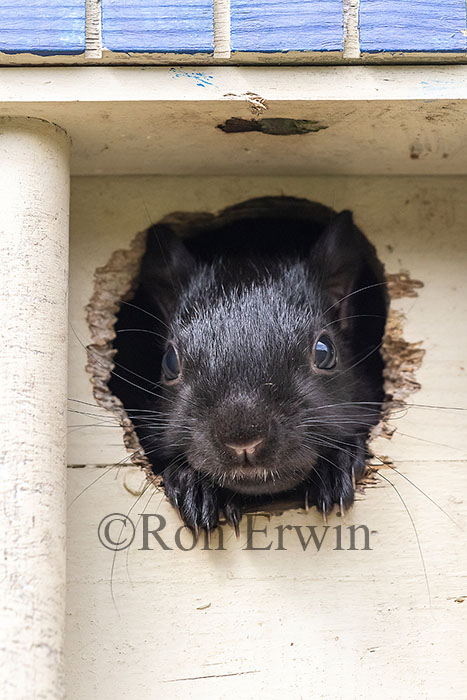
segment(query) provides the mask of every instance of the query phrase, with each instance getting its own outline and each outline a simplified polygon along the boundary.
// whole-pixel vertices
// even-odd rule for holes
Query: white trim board
[[[404,67],[218,67],[204,70],[173,67],[25,68],[0,69],[1,100],[0,116],[30,116],[52,121],[66,130],[72,139],[72,174],[245,174],[405,174],[467,174],[465,151],[465,121],[467,117],[467,66],[456,66]],[[326,128],[314,134],[278,136],[255,132],[226,134],[215,127],[233,117],[245,119],[283,118],[315,120]]]

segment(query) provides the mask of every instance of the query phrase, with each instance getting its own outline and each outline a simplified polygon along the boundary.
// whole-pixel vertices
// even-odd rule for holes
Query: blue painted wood
[[[0,0],[0,52],[10,53],[59,54],[78,54],[85,51],[85,0]]]
[[[299,51],[338,51],[343,49],[343,17],[342,0],[231,0],[231,34],[232,50],[249,52],[256,51],[266,52]]]
[[[466,0],[360,0],[360,47],[363,52],[397,51],[410,52],[461,52],[467,50],[467,38],[461,33],[467,30]]]
[[[102,18],[103,46],[111,51],[135,52],[209,53],[213,51],[213,0],[143,0],[136,2],[132,0],[102,0]]]

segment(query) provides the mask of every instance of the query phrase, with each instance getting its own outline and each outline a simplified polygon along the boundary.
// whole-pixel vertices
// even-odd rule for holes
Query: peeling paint
[[[146,246],[146,231],[137,234],[128,249],[115,251],[105,266],[96,269],[94,277],[94,291],[90,301],[86,308],[86,316],[91,335],[92,343],[86,348],[88,358],[86,369],[91,376],[93,387],[93,395],[98,405],[112,412],[117,418],[123,430],[123,441],[126,448],[131,454],[129,462],[144,469],[150,479],[156,482],[152,471],[129,418],[120,400],[109,391],[108,384],[113,367],[113,359],[116,353],[113,344],[116,335],[114,329],[120,302],[131,297],[134,291],[134,282],[138,273],[140,262]]]
[[[240,97],[244,98],[247,102],[249,106],[250,110],[255,116],[259,116],[268,109],[268,105],[265,99],[256,93],[249,91],[240,95],[233,93],[228,93],[224,94],[224,97]]]
[[[371,431],[371,439],[379,436],[391,438],[396,429],[389,424],[392,411],[396,408],[404,406],[406,400],[411,393],[419,390],[421,386],[416,379],[416,373],[422,363],[425,353],[421,341],[410,343],[403,338],[403,330],[405,314],[390,307],[386,324],[386,328],[381,351],[385,363],[384,378],[385,399],[383,407],[383,417],[379,424]],[[392,301],[405,297],[418,297],[418,289],[424,286],[421,281],[411,279],[408,272],[404,271],[399,273],[386,275],[389,296]]]

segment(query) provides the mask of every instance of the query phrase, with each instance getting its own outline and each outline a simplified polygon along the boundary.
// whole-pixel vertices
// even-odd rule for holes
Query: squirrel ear
[[[139,277],[140,284],[153,302],[163,313],[167,320],[171,318],[177,306],[180,295],[184,285],[188,279],[195,263],[194,259],[181,238],[176,235],[168,225],[162,224],[155,224],[147,230],[147,248],[142,260]]]
[[[334,315],[340,319],[342,328],[348,328],[350,323],[347,317],[351,315],[353,303],[352,293],[356,291],[359,278],[365,263],[365,251],[361,235],[354,225],[351,211],[345,210],[335,216],[323,232],[313,250],[314,264],[318,263],[322,275],[323,285],[327,291],[332,302]]]

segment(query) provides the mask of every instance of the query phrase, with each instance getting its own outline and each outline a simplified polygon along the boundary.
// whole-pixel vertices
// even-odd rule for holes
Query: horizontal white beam
[[[290,100],[297,101],[414,100],[467,99],[467,65],[450,66],[344,66],[252,67],[168,67],[164,66],[144,67],[137,66],[0,68],[0,104],[7,105],[30,103],[69,102],[197,101],[242,100],[245,92],[254,89],[266,99],[282,102]]]
[[[58,124],[72,137],[72,174],[120,174],[225,175],[392,174],[467,174],[464,146],[467,114],[467,66],[381,67],[219,67],[206,70],[171,67],[29,68],[0,69],[0,116],[35,116]],[[316,121],[320,128],[316,133],[280,136],[258,132],[224,133],[216,127],[232,117],[243,119],[283,119]]]

